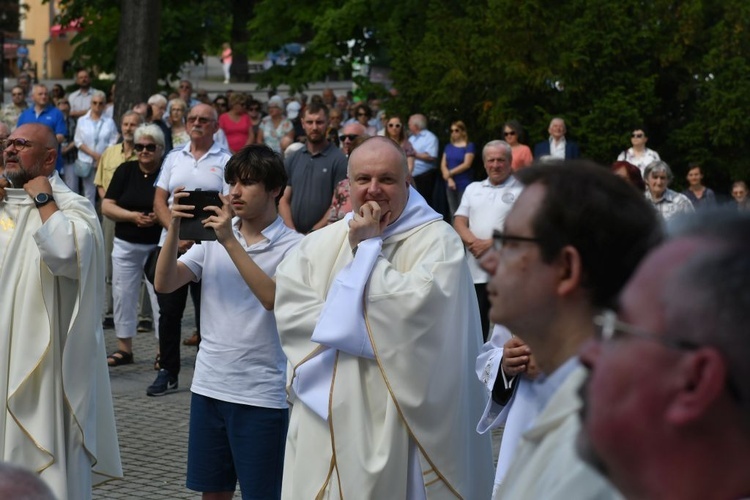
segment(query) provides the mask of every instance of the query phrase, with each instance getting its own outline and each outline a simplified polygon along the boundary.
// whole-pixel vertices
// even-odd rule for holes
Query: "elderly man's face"
[[[484,155],[484,166],[489,180],[492,185],[498,185],[504,182],[510,175],[512,171],[511,166],[511,162],[507,157],[507,151],[502,147],[490,147],[485,150]]]
[[[564,136],[566,131],[564,122],[558,119],[554,119],[551,123],[548,130],[551,136],[556,140],[560,140]]]
[[[188,133],[193,141],[208,140],[209,136],[212,140],[214,134],[217,130],[217,126],[215,116],[215,110],[210,106],[202,103],[191,108],[187,118],[187,122],[186,126]]]
[[[141,123],[136,115],[129,114],[125,116],[122,120],[121,125],[122,134],[124,141],[129,142],[133,142],[134,138],[134,133],[136,129]]]
[[[41,175],[49,175],[54,168],[54,157],[49,157],[55,151],[46,144],[47,137],[35,127],[21,126],[12,132],[4,143],[3,154],[3,162],[5,166],[5,174],[11,182],[14,187],[20,188],[30,180]]]
[[[579,454],[597,468],[605,472],[616,485],[632,484],[633,478],[628,476],[638,468],[648,450],[665,445],[665,428],[669,406],[685,386],[684,374],[679,368],[690,351],[669,345],[666,333],[669,329],[665,310],[679,307],[680,298],[665,294],[666,285],[688,258],[711,245],[705,240],[682,238],[667,243],[655,250],[646,258],[622,292],[617,313],[618,323],[613,324],[609,338],[603,339],[601,333],[583,345],[580,351],[581,362],[589,369],[589,377],[580,392],[584,403],[581,410],[582,428],[578,441]],[[681,339],[668,337],[673,343]]]
[[[42,107],[46,107],[49,102],[49,96],[48,91],[46,87],[34,87],[32,94],[32,98],[35,104]]]
[[[409,186],[402,156],[396,149],[397,145],[386,143],[382,140],[374,139],[364,143],[351,154],[349,166],[350,190],[353,211],[357,214],[364,203],[371,201],[377,202],[381,208],[381,221],[388,216],[391,223],[398,219],[405,207],[408,200]]]

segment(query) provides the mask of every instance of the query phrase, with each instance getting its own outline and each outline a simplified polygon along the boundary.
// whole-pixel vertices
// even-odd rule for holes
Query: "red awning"
[[[59,36],[66,33],[71,32],[80,32],[83,28],[83,18],[79,18],[71,21],[65,25],[55,25],[50,27],[50,32],[51,36]]]

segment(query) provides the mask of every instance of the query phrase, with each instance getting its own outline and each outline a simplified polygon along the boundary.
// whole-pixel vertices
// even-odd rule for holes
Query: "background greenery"
[[[430,116],[432,129],[444,139],[451,119],[464,119],[476,144],[499,137],[503,121],[516,118],[526,126],[529,144],[545,139],[550,118],[559,115],[567,120],[570,138],[579,142],[584,156],[608,164],[628,145],[632,127],[647,126],[651,145],[680,175],[690,162],[701,162],[708,172],[709,184],[725,190],[732,179],[750,180],[750,121],[747,116],[750,109],[750,3],[745,0],[563,0],[319,0],[162,0],[158,72],[162,78],[176,73],[183,62],[200,60],[202,53],[218,53],[221,42],[232,39],[235,53],[249,54],[274,50],[289,42],[303,43],[307,49],[290,66],[274,68],[260,76],[263,85],[290,84],[294,90],[331,76],[350,77],[354,62],[368,60],[374,65],[388,67],[398,96],[389,100],[387,109],[407,115],[418,111]],[[70,16],[98,20],[80,35],[79,58],[94,61],[101,70],[112,71],[115,66],[119,3],[108,0],[64,0]]]

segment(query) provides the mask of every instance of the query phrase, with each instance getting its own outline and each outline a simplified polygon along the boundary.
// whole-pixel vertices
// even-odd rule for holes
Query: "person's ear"
[[[566,245],[561,249],[556,262],[558,269],[558,293],[561,295],[567,295],[580,288],[583,273],[582,266],[581,257],[577,249],[570,245]]]
[[[716,348],[705,346],[695,351],[683,353],[683,359],[674,367],[677,371],[679,387],[669,403],[666,416],[667,420],[675,425],[684,425],[702,418],[726,391],[728,370],[724,359]]]

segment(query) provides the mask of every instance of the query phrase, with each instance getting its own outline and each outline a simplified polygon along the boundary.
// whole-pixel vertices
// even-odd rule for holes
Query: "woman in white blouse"
[[[646,147],[648,141],[647,132],[645,127],[634,128],[631,134],[631,147],[621,152],[616,161],[626,161],[638,167],[643,175],[646,167],[651,163],[660,160],[659,154],[655,151]]]
[[[114,121],[110,118],[103,116],[107,100],[104,92],[97,90],[92,93],[90,109],[86,114],[80,117],[77,123],[74,139],[78,152],[77,159],[74,166],[76,176],[83,181],[83,194],[95,206],[96,188],[93,181],[99,159],[106,148],[116,143],[118,139],[118,132]]]

